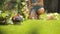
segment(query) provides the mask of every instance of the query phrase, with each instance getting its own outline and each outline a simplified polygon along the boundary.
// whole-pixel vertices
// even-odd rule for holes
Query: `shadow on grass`
[[[0,34],[4,34],[1,30],[0,33]]]
[[[4,34],[4,32],[0,27],[0,34]]]

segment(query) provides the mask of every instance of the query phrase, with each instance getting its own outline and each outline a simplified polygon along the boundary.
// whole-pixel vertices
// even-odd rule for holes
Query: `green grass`
[[[0,34],[60,34],[60,20],[27,20],[23,22],[22,21],[21,25],[0,25]],[[45,18],[45,15],[42,15],[43,19]],[[60,17],[59,15],[58,17]]]

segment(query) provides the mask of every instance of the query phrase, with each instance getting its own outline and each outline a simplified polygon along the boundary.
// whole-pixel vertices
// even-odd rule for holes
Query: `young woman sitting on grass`
[[[30,10],[29,16],[31,16],[33,10],[35,13],[33,13],[35,15],[34,18],[37,17],[38,20],[40,15],[44,13],[44,5],[43,5],[43,0],[29,0],[29,10]],[[30,17],[31,19],[32,17]],[[36,15],[37,15],[37,16]]]

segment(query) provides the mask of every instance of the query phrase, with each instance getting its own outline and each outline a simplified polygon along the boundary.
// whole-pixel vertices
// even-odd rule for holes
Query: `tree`
[[[48,13],[53,12],[58,12],[58,0],[44,0],[45,8],[46,9],[48,10]]]
[[[0,0],[0,10],[3,10],[4,8],[4,0]]]

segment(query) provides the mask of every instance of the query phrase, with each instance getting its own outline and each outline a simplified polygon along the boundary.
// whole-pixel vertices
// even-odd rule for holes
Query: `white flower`
[[[51,13],[49,14],[46,15],[48,16],[53,16],[53,14]]]
[[[1,9],[0,11],[0,15],[2,13]]]
[[[27,1],[29,0],[24,0]]]
[[[21,3],[24,5],[26,5],[26,3],[24,2]]]
[[[58,13],[54,13],[54,15],[57,15],[55,16],[60,15]]]
[[[20,15],[21,19],[22,18],[24,17]]]

